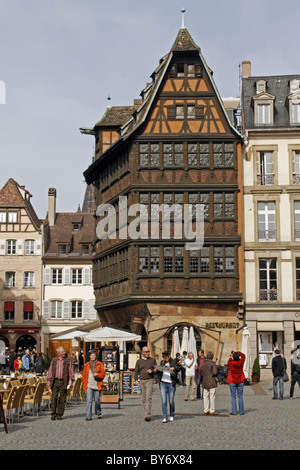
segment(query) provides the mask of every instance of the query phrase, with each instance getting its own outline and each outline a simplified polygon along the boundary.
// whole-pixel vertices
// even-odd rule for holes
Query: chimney
[[[56,214],[56,189],[54,188],[49,188],[48,193],[48,214],[47,216],[49,224],[50,227],[54,226],[55,222]]]
[[[242,77],[251,77],[251,61],[242,61]]]

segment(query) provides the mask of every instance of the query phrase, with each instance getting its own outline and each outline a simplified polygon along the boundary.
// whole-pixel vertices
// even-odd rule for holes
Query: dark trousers
[[[291,397],[293,397],[294,393],[294,388],[296,383],[298,382],[299,388],[300,386],[300,375],[292,375],[291,379],[290,396]]]
[[[67,389],[64,389],[63,382],[63,380],[61,380],[55,379],[54,382],[52,390],[51,412],[52,416],[59,416],[59,417],[63,416],[65,409],[66,399],[67,393]]]

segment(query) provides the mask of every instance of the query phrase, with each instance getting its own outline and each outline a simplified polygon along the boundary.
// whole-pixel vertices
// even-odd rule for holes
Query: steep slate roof
[[[279,75],[275,76],[255,76],[242,79],[242,96],[244,125],[245,129],[263,128],[267,127],[270,128],[280,128],[295,127],[295,125],[290,125],[289,107],[287,101],[287,97],[291,94],[290,89],[290,81],[293,79],[300,79],[300,75]],[[274,105],[274,120],[273,124],[263,125],[258,126],[254,124],[254,106],[253,97],[257,96],[256,93],[256,83],[260,80],[266,80],[266,93],[275,96]]]
[[[39,229],[41,225],[41,221],[38,217],[30,201],[31,195],[27,189],[26,191],[25,186],[20,185],[12,178],[10,178],[3,187],[0,191],[0,208],[25,208],[32,222],[36,229]]]
[[[88,184],[92,183],[93,179],[93,170],[99,165],[99,161],[113,149],[129,138],[145,121],[164,77],[168,67],[174,55],[180,53],[185,53],[198,54],[205,68],[219,101],[220,105],[223,110],[229,125],[236,134],[241,137],[241,136],[230,120],[227,114],[215,83],[212,76],[212,72],[206,63],[201,53],[201,49],[196,44],[186,28],[181,28],[172,47],[170,52],[162,58],[159,65],[152,74],[153,82],[146,87],[141,93],[144,100],[141,106],[137,108],[119,130],[120,136],[101,156],[90,165],[84,173],[85,179]],[[96,126],[102,122],[100,120],[92,131],[94,131]]]
[[[94,215],[91,213],[75,212],[77,213],[56,213],[55,226],[51,227],[46,223],[45,230],[45,253],[44,257],[56,257],[58,244],[69,244],[70,247],[68,255],[59,256],[60,258],[76,256],[80,256],[82,251],[80,246],[83,244],[89,244],[93,242],[94,238],[94,226],[95,222]],[[81,226],[79,230],[74,230],[73,223],[81,223]]]

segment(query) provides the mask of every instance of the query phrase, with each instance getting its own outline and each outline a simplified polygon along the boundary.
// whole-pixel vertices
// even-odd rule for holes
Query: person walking
[[[201,394],[201,389],[202,377],[200,371],[201,367],[204,362],[205,358],[204,354],[204,350],[200,349],[198,353],[197,363],[195,373],[195,377],[197,389],[196,388],[197,392],[196,398],[199,399],[203,398],[203,390],[202,393],[202,397]]]
[[[297,356],[293,357],[291,361],[291,379],[290,394],[290,398],[293,398],[295,384],[298,383],[300,389],[300,350],[298,350],[298,352]]]
[[[246,378],[243,371],[243,366],[245,361],[246,355],[239,351],[235,350],[231,352],[231,356],[228,361],[227,366],[229,370],[228,371],[227,381],[229,384],[231,395],[231,402],[232,408],[231,415],[237,415],[237,405],[236,396],[238,399],[238,406],[240,415],[244,415],[244,403],[243,396],[244,386],[244,382]]]
[[[174,420],[175,410],[175,402],[174,400],[176,388],[176,379],[178,371],[178,368],[175,360],[171,358],[170,351],[166,351],[162,353],[163,360],[161,362],[160,366],[157,367],[157,371],[160,385],[160,389],[162,401],[162,406],[163,418],[162,423],[168,423],[168,412],[167,408],[169,399],[170,416],[169,420],[172,421]]]
[[[185,396],[184,400],[187,401],[189,396],[190,390],[191,388],[191,399],[192,401],[196,401],[196,385],[195,376],[196,360],[195,362],[194,354],[190,352],[188,355],[187,359],[185,359],[186,381],[186,385]]]
[[[272,362],[273,384],[273,400],[278,399],[278,382],[279,384],[279,399],[283,401],[284,387],[283,377],[287,367],[286,361],[287,360],[280,355],[280,351],[281,350],[277,349],[273,352],[275,353],[275,357],[273,357]]]
[[[51,405],[51,420],[61,420],[65,410],[67,391],[68,386],[72,386],[75,376],[71,359],[66,356],[66,350],[62,347],[57,347],[57,357],[53,358],[50,364],[47,376],[47,381],[48,387],[52,394]]]
[[[153,391],[154,377],[154,373],[156,370],[156,360],[150,357],[150,352],[149,347],[145,346],[142,349],[142,356],[136,363],[134,373],[134,377],[135,385],[140,385],[141,388],[142,402],[144,409],[144,418],[147,422],[151,420],[152,395]]]
[[[213,359],[213,354],[210,350],[207,355],[200,368],[200,373],[202,377],[203,397],[204,415],[217,415],[215,408],[215,403],[216,391],[217,383],[215,378],[213,377],[217,375],[217,366]]]
[[[102,363],[97,360],[97,352],[92,350],[89,361],[85,364],[81,379],[83,385],[83,389],[86,394],[86,420],[89,421],[92,419],[92,408],[93,400],[95,403],[95,413],[98,418],[102,418],[101,407],[101,393],[103,389],[103,380],[106,376],[106,372]]]

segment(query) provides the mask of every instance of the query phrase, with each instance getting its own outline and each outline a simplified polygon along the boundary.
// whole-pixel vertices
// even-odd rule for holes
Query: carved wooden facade
[[[92,130],[96,140],[96,160],[85,172],[86,181],[96,186],[96,205],[108,203],[114,206],[117,220],[116,238],[97,239],[95,243],[96,253],[94,260],[94,283],[97,311],[105,313],[101,320],[113,322],[109,309],[116,307],[150,302],[163,303],[181,302],[218,303],[221,312],[223,303],[233,305],[232,311],[237,313],[243,290],[241,241],[242,233],[241,200],[241,136],[232,125],[227,115],[209,69],[204,60],[199,49],[186,29],[182,27],[169,54],[162,58],[158,67],[152,74],[152,83],[147,85],[141,94],[142,99],[132,109],[108,108],[103,118]],[[183,229],[181,239],[176,232],[174,212],[170,220],[170,239],[163,239],[161,222],[155,237],[151,236],[151,225],[141,219],[139,239],[123,238],[119,196],[127,196],[127,206],[140,203],[147,207],[149,216],[152,205],[173,204],[180,208],[190,204],[192,212],[195,204],[201,204],[204,209],[204,247],[200,250],[187,250]],[[103,143],[106,137],[115,135],[115,140],[103,153]],[[134,217],[128,216],[126,229]],[[128,318],[123,318],[123,325],[129,322]]]

